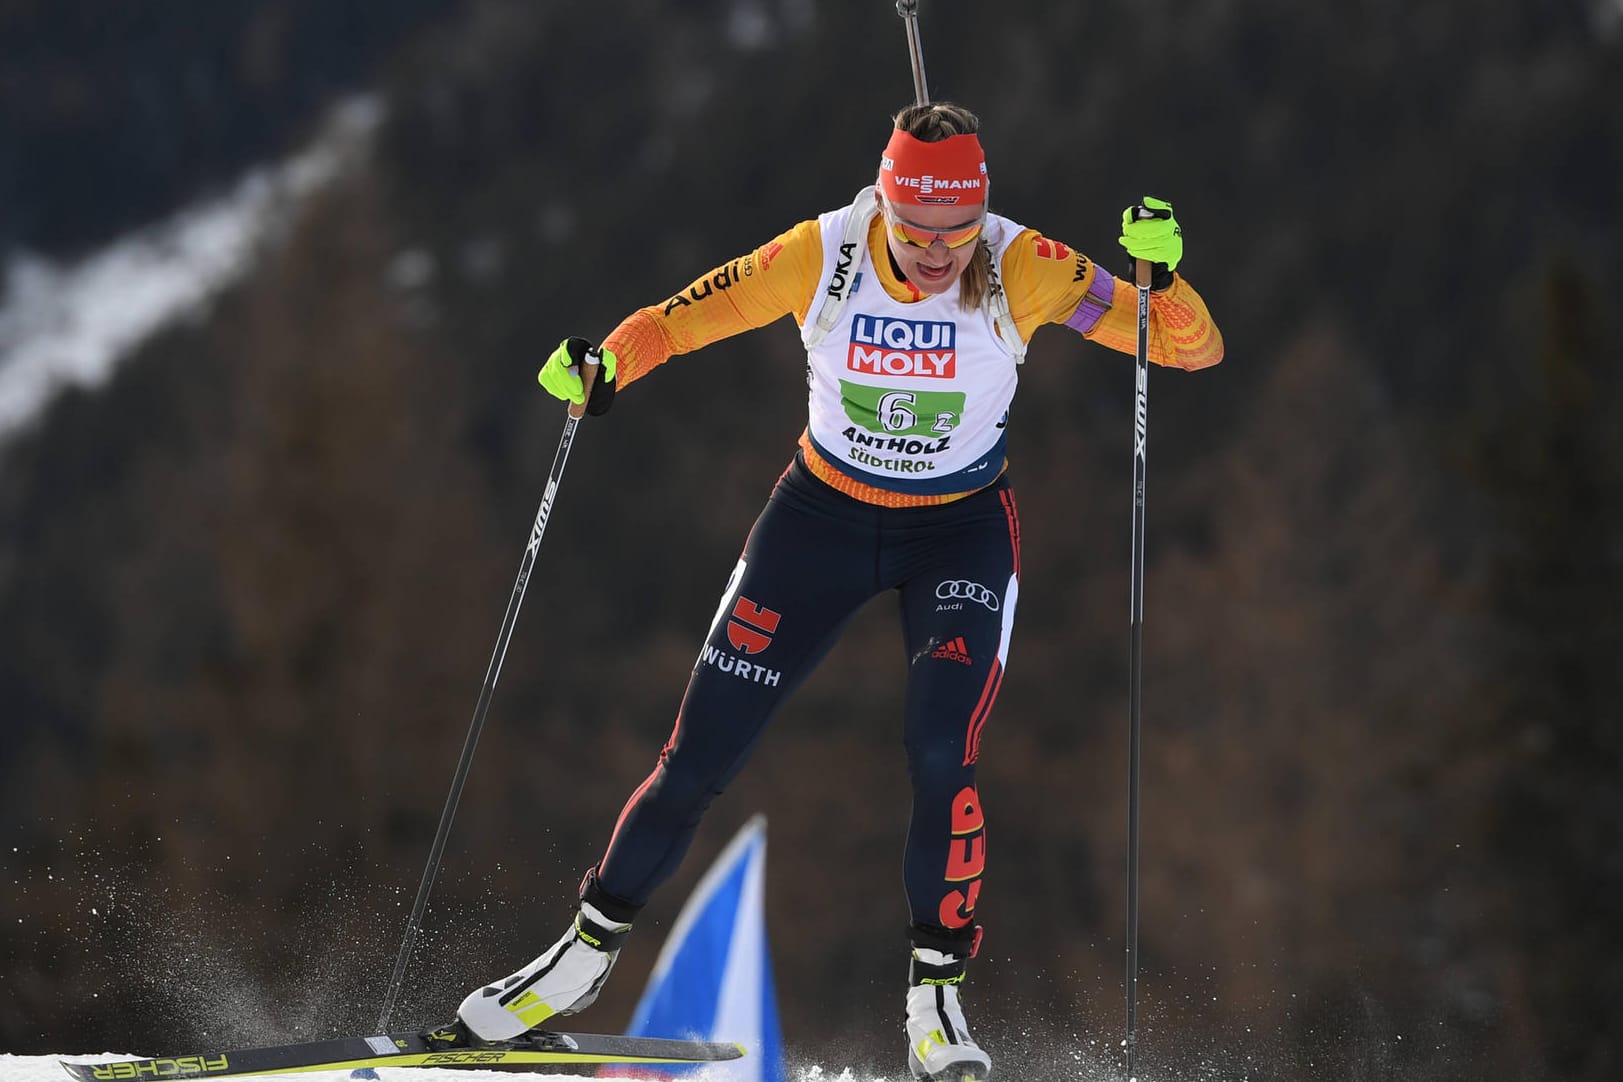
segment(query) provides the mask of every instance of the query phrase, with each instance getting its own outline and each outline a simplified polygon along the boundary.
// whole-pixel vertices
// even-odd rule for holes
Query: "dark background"
[[[375,1019],[563,419],[532,373],[561,336],[591,336],[869,182],[893,112],[912,98],[903,31],[889,1],[343,2],[105,4],[0,2],[0,249],[69,262],[307,145],[348,95],[371,94],[385,118],[339,179],[295,204],[248,276],[202,313],[151,338],[104,389],[68,392],[0,451],[1,1047],[13,1052],[166,1051],[367,1029]],[[1151,191],[1176,202],[1193,281],[1226,334],[1222,367],[1151,376],[1140,1064],[1162,1078],[1623,1078],[1623,784],[1623,354],[1616,297],[1623,288],[1623,11],[1614,0],[994,4],[926,0],[920,22],[932,92],[982,114],[996,208],[1115,266],[1119,210]],[[671,362],[581,429],[395,1020],[441,1022],[466,990],[523,962],[554,938],[625,797],[650,769],[739,546],[803,424],[803,359],[790,321]],[[980,773],[992,838],[969,1015],[1002,1068],[1045,1079],[1103,1072],[1122,1034],[1131,361],[1052,328],[1034,340],[1010,440],[1024,539],[1021,617]],[[796,1059],[897,1071],[905,951],[899,857],[908,808],[898,726],[903,658],[892,604],[867,609],[711,813],[687,864],[651,907],[587,1028],[621,1028],[679,904],[722,843],[756,810],[770,819],[768,914],[787,1042]]]

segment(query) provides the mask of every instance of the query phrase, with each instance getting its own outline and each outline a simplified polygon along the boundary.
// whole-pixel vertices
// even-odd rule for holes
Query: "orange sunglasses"
[[[971,223],[942,230],[932,228],[909,222],[896,215],[888,200],[884,200],[882,204],[886,220],[892,235],[904,244],[920,248],[929,248],[938,238],[950,249],[956,249],[972,242],[980,236],[985,224],[985,213]]]

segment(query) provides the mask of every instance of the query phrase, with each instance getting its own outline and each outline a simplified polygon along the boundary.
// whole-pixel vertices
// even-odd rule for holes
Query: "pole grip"
[[[1135,260],[1135,270],[1136,286],[1143,290],[1151,287],[1153,278],[1152,263],[1148,260],[1140,258]],[[1155,218],[1157,214],[1142,205],[1135,207],[1135,219],[1140,220],[1149,220]]]
[[[590,399],[593,387],[600,371],[601,363],[601,351],[597,348],[588,351],[580,366],[580,377],[582,382],[583,400],[579,403],[570,402],[567,410],[568,416],[578,420],[584,416]]]

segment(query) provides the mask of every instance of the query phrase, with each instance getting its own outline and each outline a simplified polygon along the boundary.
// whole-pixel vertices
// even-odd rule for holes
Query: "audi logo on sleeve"
[[[1000,603],[997,594],[981,584],[965,580],[946,580],[936,586],[935,595],[939,600],[965,600],[980,604],[994,612],[999,611]]]

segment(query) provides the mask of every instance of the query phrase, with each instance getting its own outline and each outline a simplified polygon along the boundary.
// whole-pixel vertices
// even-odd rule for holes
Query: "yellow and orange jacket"
[[[671,358],[791,314],[803,327],[822,275],[824,250],[818,221],[805,220],[747,255],[724,263],[667,300],[632,312],[603,341],[618,359],[616,382],[622,390]],[[999,274],[1018,333],[1027,342],[1040,325],[1070,321],[1085,301],[1106,291],[1094,289],[1101,268],[1066,245],[1027,228],[1009,245]],[[1150,294],[1149,361],[1158,365],[1194,370],[1217,364],[1223,357],[1223,341],[1200,295],[1179,275],[1169,288]],[[1114,302],[1082,332],[1085,337],[1122,353],[1137,353],[1137,319],[1134,286],[1119,279],[1114,282]],[[824,462],[803,432],[800,445],[808,468],[819,478],[857,499],[887,506],[938,504],[963,496],[910,496],[868,486]],[[889,255],[883,219],[876,216],[869,230],[868,245],[877,277],[888,295],[899,302],[918,300],[922,294],[896,273]]]

